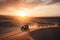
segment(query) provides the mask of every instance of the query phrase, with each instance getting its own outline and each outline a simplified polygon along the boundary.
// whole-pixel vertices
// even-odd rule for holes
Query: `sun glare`
[[[23,17],[28,16],[28,10],[24,9],[25,10],[18,10],[16,14],[19,16]]]
[[[21,17],[27,16],[27,12],[23,10],[19,12],[18,11],[18,16],[23,16]]]
[[[12,14],[14,15],[23,17],[28,16],[30,15],[31,11],[31,9],[27,8],[22,8],[18,10],[11,8],[8,9],[13,11],[11,12],[16,14]]]

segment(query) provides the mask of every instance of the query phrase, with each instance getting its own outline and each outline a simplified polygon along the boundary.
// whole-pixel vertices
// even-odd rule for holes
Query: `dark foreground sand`
[[[40,29],[34,31],[30,31],[19,33],[15,35],[5,38],[1,39],[0,40],[60,40],[60,28],[58,27],[54,28],[50,28]]]

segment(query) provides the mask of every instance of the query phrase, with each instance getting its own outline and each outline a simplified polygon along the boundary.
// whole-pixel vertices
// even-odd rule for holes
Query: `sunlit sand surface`
[[[10,32],[0,35],[0,39],[3,40],[34,40],[34,38],[32,38],[29,34],[29,32],[32,32],[36,30],[48,28],[50,28],[48,27],[43,28],[45,27],[40,28],[42,27],[38,28],[36,24],[35,25],[31,27],[34,27],[29,29],[31,30],[23,31],[19,29],[21,28],[17,28],[17,30]],[[51,28],[53,28],[53,27],[49,27]],[[55,28],[56,28],[56,27],[55,26]]]
[[[59,35],[60,34],[60,26],[59,26],[60,25],[59,23],[60,21],[59,18],[55,19],[52,18],[52,19],[48,18],[50,20],[44,19],[44,18],[42,19],[41,18],[34,18],[34,19],[33,18],[25,18],[25,19],[21,19],[21,17],[19,17],[17,18],[17,17],[13,18],[11,17],[13,21],[19,22],[17,24],[19,23],[20,25],[19,25],[15,27],[14,25],[12,28],[10,25],[9,27],[4,27],[0,29],[0,40],[45,40],[46,39],[46,40],[50,40],[50,39],[55,40],[56,38],[59,39],[60,35]],[[21,25],[23,25],[26,24],[28,22],[29,25],[29,30],[21,30]],[[7,24],[3,22],[4,24]],[[2,23],[0,22],[0,24]],[[27,20],[27,19],[29,19]],[[2,17],[1,17],[2,18]],[[4,17],[3,18],[4,18]],[[10,19],[10,18],[9,18]],[[3,19],[4,20],[4,19]],[[13,19],[14,19],[14,20]],[[19,20],[18,20],[19,19]],[[33,19],[33,20],[32,19]],[[43,20],[43,21],[42,21]],[[1,26],[1,25],[0,25]],[[3,25],[2,25],[3,26]],[[5,33],[6,32],[6,33]]]
[[[28,32],[30,31],[26,31],[16,30],[15,31],[4,34],[0,35],[0,40],[33,40],[33,38],[29,36]]]

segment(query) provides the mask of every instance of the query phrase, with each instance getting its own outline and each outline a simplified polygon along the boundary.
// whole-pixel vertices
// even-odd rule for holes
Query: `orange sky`
[[[26,16],[33,16],[37,17],[46,16],[60,16],[60,1],[56,0],[55,1],[53,0],[50,1],[48,0],[49,1],[45,0],[41,1],[41,0],[40,1],[36,0],[24,0],[26,1],[20,0],[15,0],[11,1],[13,0],[7,2],[7,0],[5,2],[4,0],[2,1],[0,0],[0,15],[20,15],[21,14],[21,10],[25,12]],[[7,5],[7,3],[8,3],[8,4]]]

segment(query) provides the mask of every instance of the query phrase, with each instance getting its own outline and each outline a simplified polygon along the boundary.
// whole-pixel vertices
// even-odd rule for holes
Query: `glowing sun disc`
[[[17,14],[19,16],[23,16],[21,17],[27,16],[27,12],[24,10],[20,11],[18,11]]]
[[[20,14],[20,16],[27,16],[25,11],[21,11]]]

